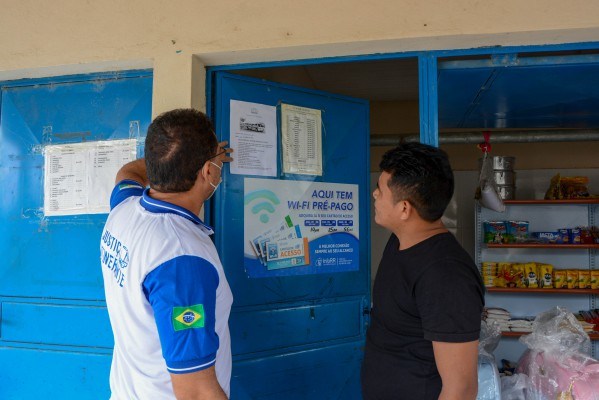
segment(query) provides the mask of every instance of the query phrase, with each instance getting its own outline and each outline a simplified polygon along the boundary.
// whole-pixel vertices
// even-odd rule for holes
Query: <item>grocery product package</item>
[[[589,182],[589,178],[585,176],[563,177],[562,178],[559,173],[550,179],[550,185],[545,195],[545,200],[571,199],[588,198],[590,195],[587,186]]]
[[[599,361],[589,356],[591,343],[589,337],[578,322],[573,314],[563,307],[556,307],[538,315],[533,323],[533,332],[529,335],[521,337],[520,341],[525,344],[528,348],[520,359],[517,372],[525,374],[530,378],[531,387],[528,392],[527,400],[571,399],[582,400],[599,400]]]

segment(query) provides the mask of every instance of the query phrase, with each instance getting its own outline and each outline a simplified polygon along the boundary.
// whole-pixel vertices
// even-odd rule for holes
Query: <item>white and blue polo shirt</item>
[[[111,208],[101,239],[101,260],[107,306],[114,335],[115,343],[110,376],[111,399],[175,399],[169,375],[195,372],[214,365],[218,381],[228,396],[232,364],[228,320],[233,298],[215,247],[209,236],[214,232],[191,212],[173,204],[149,198],[147,189],[135,181],[125,180],[116,185],[110,198]]]

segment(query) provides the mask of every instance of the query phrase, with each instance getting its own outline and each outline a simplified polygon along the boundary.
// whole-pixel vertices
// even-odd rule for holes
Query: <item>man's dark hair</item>
[[[422,219],[430,222],[440,219],[452,197],[454,189],[454,176],[446,152],[438,148],[429,145],[418,143],[405,143],[385,153],[380,164],[380,169],[391,175],[388,185],[393,195],[394,203],[407,199],[416,210]]]
[[[205,162],[215,155],[218,145],[212,124],[205,114],[193,109],[177,109],[163,113],[155,118],[149,127],[145,143],[145,160],[150,187],[159,191],[171,193],[188,191],[192,188],[196,180],[198,172]]]

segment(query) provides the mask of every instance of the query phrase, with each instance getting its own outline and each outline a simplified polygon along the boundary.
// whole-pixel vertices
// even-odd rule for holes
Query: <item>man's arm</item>
[[[127,179],[135,181],[143,185],[145,188],[149,183],[147,176],[146,167],[144,158],[140,158],[130,162],[121,167],[116,176],[115,180],[115,184]]]
[[[476,399],[478,387],[477,366],[478,368],[478,340],[464,343],[432,342],[436,365],[442,380],[442,390],[438,400],[472,400]]]
[[[211,400],[226,400],[227,397],[218,382],[215,373],[215,366],[193,373],[185,374],[170,374],[175,395],[178,400],[198,400],[202,399]]]

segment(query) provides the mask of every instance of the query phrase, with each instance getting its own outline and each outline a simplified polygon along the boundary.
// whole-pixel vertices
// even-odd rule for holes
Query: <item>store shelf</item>
[[[599,244],[543,244],[521,243],[499,244],[492,243],[488,243],[485,245],[489,248],[544,248],[567,249],[599,249]]]
[[[502,332],[502,336],[505,337],[518,337],[526,335],[530,334],[529,333],[521,332]],[[589,338],[592,340],[599,340],[599,332],[589,333]]]
[[[557,289],[551,288],[547,289],[539,288],[506,288],[486,287],[487,291],[493,293],[515,293],[556,294],[562,294],[569,295],[567,294],[577,295],[584,294],[599,295],[599,289]]]
[[[593,204],[599,204],[599,198],[594,198],[592,199],[576,199],[552,200],[537,200],[533,199],[525,200],[504,200],[504,204],[509,205],[524,205],[528,204],[535,205],[541,205],[545,204],[549,205],[558,204],[570,204],[574,205],[578,204],[582,205]]]
[[[484,235],[483,221],[492,221],[498,218],[496,212],[477,205],[475,216],[476,235],[475,260],[479,266],[483,261],[506,262],[521,262],[525,261],[555,264],[562,269],[575,265],[578,269],[593,270],[599,266],[599,243],[587,244],[555,244],[532,242],[500,244],[486,243],[480,240]],[[594,226],[599,216],[599,198],[591,199],[561,200],[505,200],[506,208],[501,220],[530,221],[530,228],[551,231],[551,227],[568,226]],[[599,289],[567,289],[487,288],[487,295],[493,306],[504,307],[514,314],[531,315],[542,313],[555,306],[558,301],[569,310],[573,311],[597,308],[597,300],[599,296]],[[506,342],[495,356],[518,359],[521,354],[521,348],[517,342],[518,337],[529,334],[518,332],[503,332],[502,337]],[[599,331],[589,335],[593,342],[591,353],[595,358],[599,352]]]

